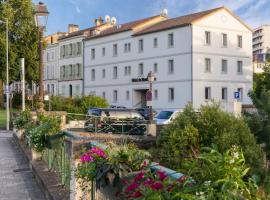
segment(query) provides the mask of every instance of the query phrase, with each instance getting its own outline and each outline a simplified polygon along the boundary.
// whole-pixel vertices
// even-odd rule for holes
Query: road
[[[41,190],[33,177],[33,175],[29,168],[26,161],[18,148],[15,144],[12,139],[12,132],[0,131],[0,200],[45,200],[44,196]]]

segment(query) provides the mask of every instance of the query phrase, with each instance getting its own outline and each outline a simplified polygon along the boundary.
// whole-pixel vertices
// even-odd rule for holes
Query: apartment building
[[[159,15],[123,24],[112,23],[112,27],[90,34],[84,41],[84,93],[96,95],[106,98],[109,104],[131,108],[142,107],[146,105],[146,92],[149,87],[148,81],[144,81],[150,71],[154,72],[156,80],[153,84],[153,106],[155,110],[166,109],[177,109],[182,108],[190,101],[195,108],[214,99],[228,105],[235,101],[234,94],[237,90],[240,94],[240,101],[247,105],[251,103],[247,93],[252,87],[252,30],[228,9],[222,7],[214,9],[169,19],[165,10]]]
[[[265,62],[267,58],[270,58],[270,25],[263,25],[253,30],[253,51],[254,57],[253,61],[254,61],[253,65],[253,69],[255,73],[261,73],[263,70],[264,65],[265,67]]]

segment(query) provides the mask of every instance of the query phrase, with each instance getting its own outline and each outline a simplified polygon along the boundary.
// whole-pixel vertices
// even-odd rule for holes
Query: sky
[[[68,24],[77,24],[82,29],[93,26],[93,20],[99,16],[103,17],[107,15],[116,17],[118,25],[123,23],[160,14],[165,7],[168,11],[169,17],[171,18],[195,12],[211,9],[216,7],[225,6],[231,10],[241,18],[248,25],[252,28],[255,28],[263,24],[270,24],[270,0],[42,0],[48,7],[50,14],[48,19],[47,30],[47,35],[59,31],[63,32],[67,31]],[[41,0],[33,0],[34,3],[38,3]]]

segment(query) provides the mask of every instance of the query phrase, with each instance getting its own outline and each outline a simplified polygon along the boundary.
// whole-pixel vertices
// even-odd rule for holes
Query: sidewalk
[[[12,139],[12,132],[8,132],[0,130],[0,200],[45,200],[44,196],[41,190],[33,177],[33,176],[26,161],[16,145],[15,144]]]

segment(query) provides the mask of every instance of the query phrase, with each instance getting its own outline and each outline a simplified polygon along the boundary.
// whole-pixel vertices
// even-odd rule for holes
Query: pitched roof
[[[170,29],[178,27],[190,25],[191,23],[208,15],[225,7],[220,7],[218,8],[217,8],[200,12],[186,15],[166,20],[158,23],[154,25],[144,29],[132,35],[135,35],[133,36],[139,35],[146,34],[163,30]]]
[[[155,15],[157,16],[154,16],[138,20],[134,21],[119,25],[114,26],[110,28],[106,29],[98,34],[94,36],[89,36],[84,40],[88,40],[92,39],[106,36],[118,33],[127,31],[132,30],[132,28],[142,23],[144,23],[151,20],[155,18],[160,15]]]
[[[69,33],[66,34],[68,35],[65,35],[59,38],[59,40],[61,40],[73,37],[82,35],[86,32],[87,32],[89,36],[90,32],[90,31],[94,29],[96,27],[92,27],[85,29]]]

